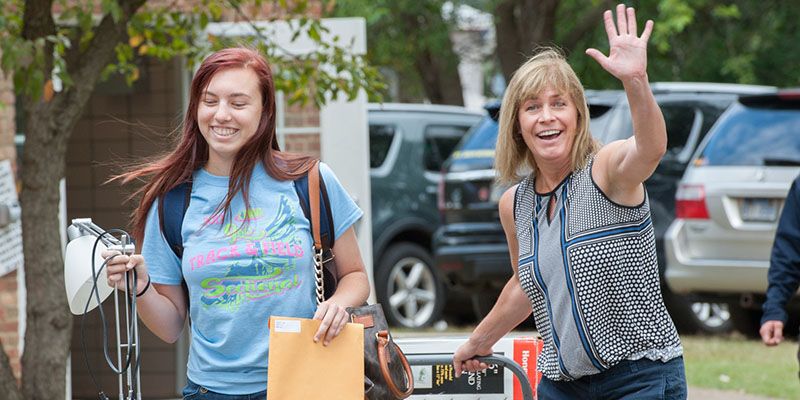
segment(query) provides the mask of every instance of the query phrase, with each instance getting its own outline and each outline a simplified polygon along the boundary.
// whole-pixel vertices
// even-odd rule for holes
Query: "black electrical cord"
[[[130,304],[127,310],[130,316],[127,326],[127,330],[129,341],[124,366],[119,370],[110,359],[108,348],[108,335],[107,324],[100,297],[97,283],[100,274],[110,261],[120,255],[112,255],[103,262],[98,270],[95,265],[97,247],[102,238],[107,235],[120,234],[130,238],[126,231],[119,229],[110,229],[101,233],[96,239],[92,251],[91,263],[93,280],[93,284],[81,318],[81,341],[84,359],[87,369],[101,400],[107,400],[105,393],[100,389],[88,359],[85,340],[85,317],[92,300],[92,294],[97,302],[103,328],[103,349],[105,358],[108,365],[115,374],[121,375],[127,372],[131,365],[132,353],[134,348],[136,361],[131,372],[132,386],[132,399],[138,398],[137,387],[141,356],[141,348],[137,338],[135,329],[137,314],[135,284],[138,278],[135,267],[132,271],[133,279],[133,289],[127,272],[125,276],[125,286],[128,294],[133,293],[130,297]],[[118,348],[118,353],[122,350]]]

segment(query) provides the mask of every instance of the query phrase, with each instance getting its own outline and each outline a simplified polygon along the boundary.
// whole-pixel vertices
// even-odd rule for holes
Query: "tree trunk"
[[[22,162],[23,182],[21,201],[27,299],[27,325],[25,337],[25,350],[22,357],[23,379],[23,391],[28,399],[64,399],[66,370],[66,361],[70,351],[72,327],[72,318],[65,301],[65,293],[59,217],[59,181],[64,175],[67,132],[59,126],[61,119],[48,104],[41,103],[27,105],[28,116],[25,149]],[[82,110],[83,104],[73,106]]]
[[[20,197],[22,217],[24,263],[27,297],[27,321],[24,352],[22,356],[22,393],[27,400],[56,400],[65,398],[66,361],[70,351],[72,332],[72,316],[65,301],[59,208],[60,199],[59,184],[64,175],[67,143],[100,77],[102,71],[115,57],[114,50],[118,42],[127,41],[127,23],[146,0],[120,0],[121,14],[116,22],[110,15],[105,15],[94,28],[93,40],[86,46],[73,46],[67,56],[67,69],[73,79],[74,85],[55,95],[50,101],[29,99],[23,103],[28,116],[25,129],[26,141],[22,164],[22,191]],[[30,40],[45,37],[52,28],[52,18],[42,23],[42,8],[48,13],[53,0],[30,0],[26,4],[24,36]],[[7,359],[0,358],[0,388],[7,388],[17,384],[6,371],[10,370]],[[51,52],[45,52],[46,61],[42,70],[43,76],[50,76]]]
[[[415,63],[416,68],[422,80],[424,90],[427,98],[434,104],[446,104],[463,106],[463,92],[457,65],[457,57],[450,48],[450,55],[432,54],[429,50],[419,51],[416,58]]]
[[[438,104],[463,105],[463,96],[460,78],[458,71],[458,56],[455,54],[450,36],[450,27],[441,15],[441,7],[442,1],[420,3],[414,8],[405,8],[398,4],[398,8],[394,9],[395,18],[405,39],[414,45],[413,60],[414,66],[421,80],[422,88],[427,98],[431,103]]]
[[[496,18],[497,54],[503,74],[507,82],[512,78],[513,73],[527,58],[531,56],[535,48],[540,45],[554,44],[556,12],[559,4],[559,0],[501,0],[496,6],[494,14]]]

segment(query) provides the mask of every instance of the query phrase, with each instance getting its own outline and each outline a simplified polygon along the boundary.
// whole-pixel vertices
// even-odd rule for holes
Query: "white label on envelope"
[[[286,320],[276,319],[275,321],[274,328],[276,332],[297,333],[301,332],[301,325],[299,320]]]

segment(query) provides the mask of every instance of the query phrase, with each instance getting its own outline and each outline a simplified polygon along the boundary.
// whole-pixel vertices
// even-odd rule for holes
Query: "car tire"
[[[669,291],[664,291],[664,298],[668,311],[680,333],[689,334],[723,334],[731,332],[734,328],[731,316],[730,306],[726,303],[718,303],[699,301],[690,296],[685,296],[673,293]]]
[[[375,276],[376,295],[379,303],[381,303],[388,322],[394,326],[410,328],[416,328],[428,326],[441,319],[445,300],[445,289],[442,281],[434,269],[432,256],[426,249],[416,244],[403,242],[391,245],[379,260]]]
[[[490,292],[482,292],[470,295],[474,315],[479,323],[491,310],[494,306],[499,296],[499,292],[492,291]]]

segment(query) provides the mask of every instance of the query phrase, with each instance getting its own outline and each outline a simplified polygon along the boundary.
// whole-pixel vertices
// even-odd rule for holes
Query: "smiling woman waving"
[[[627,398],[634,399],[683,399],[687,396],[681,344],[674,325],[665,308],[660,291],[654,233],[644,181],[653,173],[667,146],[665,122],[648,83],[646,46],[654,23],[648,21],[639,37],[634,9],[618,5],[615,26],[611,11],[605,11],[604,20],[610,46],[609,57],[592,48],[585,52],[622,83],[630,104],[635,136],[601,147],[589,134],[589,113],[582,85],[562,55],[551,49],[541,50],[516,71],[506,91],[501,108],[496,163],[500,181],[518,183],[505,192],[499,203],[500,218],[507,237],[514,272],[493,309],[456,353],[453,361],[457,376],[464,370],[475,371],[488,367],[473,357],[492,354],[492,345],[532,313],[545,343],[537,364],[544,377],[537,387],[539,399]]]

